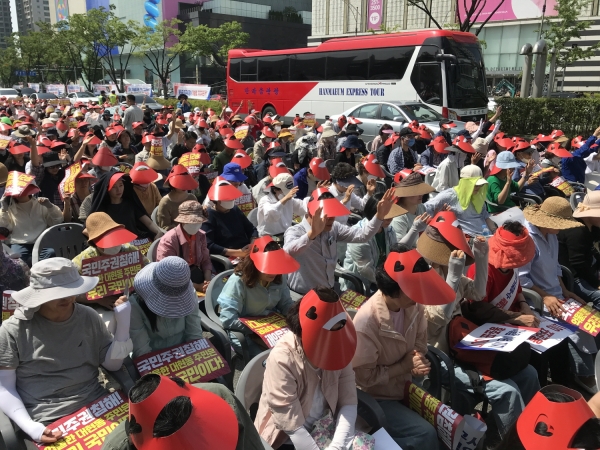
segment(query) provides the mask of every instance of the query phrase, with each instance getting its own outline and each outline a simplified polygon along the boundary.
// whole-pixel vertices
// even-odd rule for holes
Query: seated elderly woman
[[[432,216],[445,209],[449,209],[456,215],[458,222],[465,234],[469,235],[473,237],[482,234],[484,227],[488,228],[492,233],[496,228],[494,222],[489,218],[489,214],[485,206],[485,201],[488,187],[488,183],[482,176],[482,171],[478,166],[472,165],[467,165],[461,169],[460,176],[460,180],[457,186],[445,190],[424,204],[426,212]]]
[[[192,282],[196,291],[205,292],[212,277],[212,264],[206,242],[206,236],[200,229],[206,218],[202,205],[195,200],[188,200],[179,205],[179,213],[175,220],[178,225],[169,231],[161,238],[157,251],[157,262],[169,256],[178,256],[184,259],[189,265]]]
[[[62,211],[48,199],[40,197],[34,199],[33,195],[41,190],[32,182],[20,195],[12,196],[5,193],[0,203],[0,227],[4,227],[10,231],[9,240],[13,253],[19,253],[28,266],[31,266],[32,252],[36,240],[48,227],[62,223],[63,219]],[[55,256],[54,249],[48,248],[40,251],[39,260]]]
[[[100,364],[109,370],[118,370],[132,348],[129,333],[130,305],[125,297],[121,297],[115,304],[117,326],[114,337],[108,331],[97,313],[92,309],[75,303],[76,296],[92,290],[98,282],[98,277],[80,277],[75,265],[66,258],[51,258],[35,264],[31,270],[30,286],[13,294],[14,300],[20,305],[13,316],[3,322],[0,328],[0,409],[19,427],[22,438],[26,439],[26,449],[37,449],[32,440],[47,444],[55,442],[61,437],[61,433],[50,429],[47,425],[76,411],[107,393],[98,380]]]
[[[199,184],[189,173],[187,169],[181,165],[175,165],[164,182],[163,186],[170,188],[169,193],[162,198],[158,206],[157,215],[157,222],[160,227],[166,230],[169,230],[177,226],[174,220],[178,213],[178,208],[181,203],[191,200],[196,200],[196,196],[189,192],[198,188]]]
[[[357,340],[356,331],[337,294],[330,288],[318,287],[309,292],[291,308],[286,319],[290,331],[278,341],[267,359],[261,396],[255,421],[255,425],[262,438],[275,449],[313,449],[318,448],[310,432],[317,421],[327,412],[331,412],[335,425],[335,430],[329,448],[347,448],[352,443],[357,412],[357,399],[355,377],[351,362],[356,350]]]
[[[181,258],[174,256],[169,256],[156,263],[152,263],[143,268],[136,276],[134,280],[134,285],[136,293],[132,298],[131,337],[133,341],[133,356],[137,357],[149,353],[203,337],[197,295],[190,279],[190,271],[187,262]]]
[[[395,193],[398,198],[397,205],[406,210],[406,214],[397,216],[392,220],[391,225],[396,235],[396,239],[399,243],[410,232],[415,222],[426,220],[429,216],[425,211],[425,207],[423,203],[423,198],[434,191],[433,187],[423,182],[422,176],[416,172],[400,172],[395,176],[395,180],[399,180],[396,185]],[[412,249],[416,246],[416,242],[409,244]]]
[[[257,218],[258,222],[258,231],[260,236],[266,235],[283,237],[283,233],[292,225],[294,216],[303,217],[306,213],[306,205],[302,200],[295,198],[298,188],[294,186],[293,176],[287,172],[276,175],[270,185],[270,189],[269,194],[264,196],[259,202]]]
[[[248,253],[248,248],[252,240],[258,236],[257,230],[240,209],[233,202],[242,195],[238,189],[225,179],[217,177],[208,193],[208,198],[215,203],[215,209],[208,208],[208,220],[202,224],[202,229],[206,235],[208,249],[211,254],[222,255],[229,257],[245,257]]]
[[[241,263],[236,266],[235,273],[229,278],[217,300],[221,308],[220,317],[225,329],[242,332],[253,337],[251,331],[238,319],[242,317],[265,316],[272,312],[278,312],[285,315],[291,307],[293,303],[285,274],[298,270],[300,266],[298,262],[289,255],[269,236],[264,236],[254,241],[251,252]],[[261,341],[248,339],[250,357],[255,356],[266,349]],[[232,334],[231,339],[233,347],[240,354],[241,348],[239,341]]]

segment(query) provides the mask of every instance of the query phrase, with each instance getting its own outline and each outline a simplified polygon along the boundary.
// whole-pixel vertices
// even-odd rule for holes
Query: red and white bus
[[[229,52],[227,72],[227,92],[229,105],[235,109],[244,100],[244,108],[250,100],[255,108],[265,114],[269,112],[288,118],[310,112],[321,120],[327,115],[339,114],[360,103],[379,101],[421,101],[450,119],[466,121],[486,117],[488,103],[484,62],[480,45],[475,34],[444,30],[421,31],[332,39],[314,47],[269,51],[250,49],[234,49]]]

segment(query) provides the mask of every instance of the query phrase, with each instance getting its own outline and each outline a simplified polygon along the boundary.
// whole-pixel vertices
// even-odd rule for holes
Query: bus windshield
[[[452,67],[448,61],[447,66],[448,69],[446,78],[448,105],[457,108],[471,108],[484,107],[488,104],[484,63],[479,44],[471,43],[460,43],[447,39],[443,39],[444,53],[457,56],[457,64]]]

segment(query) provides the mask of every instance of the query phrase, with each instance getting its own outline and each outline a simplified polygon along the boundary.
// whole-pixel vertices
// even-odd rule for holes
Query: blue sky
[[[14,0],[10,0],[10,8],[11,14],[12,28],[13,32],[17,32],[18,30],[17,18],[16,5],[16,1]]]

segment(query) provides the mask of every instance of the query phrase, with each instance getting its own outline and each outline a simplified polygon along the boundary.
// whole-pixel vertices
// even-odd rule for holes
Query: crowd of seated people
[[[373,142],[365,145],[359,119],[350,117],[320,124],[298,117],[291,122],[249,108],[193,109],[183,94],[177,107],[154,112],[130,98],[122,119],[101,105],[77,103],[68,107],[0,99],[1,134],[11,141],[0,157],[0,239],[4,241],[0,262],[0,287],[15,308],[4,311],[0,332],[0,413],[7,416],[24,448],[66,443],[66,433],[50,426],[107,394],[113,386],[103,381],[129,361],[206,337],[207,327],[219,330],[234,354],[230,370],[240,370],[254,357],[265,359],[262,376],[249,381],[258,389],[257,408],[248,408],[223,378],[196,384],[162,374],[133,375],[128,416],[105,437],[102,449],[284,449],[312,450],[373,449],[359,413],[361,396],[370,396],[390,439],[403,449],[445,449],[436,425],[407,405],[407,382],[426,388],[434,381],[455,395],[443,397],[461,415],[472,415],[483,398],[490,411],[481,411],[488,426],[489,449],[600,448],[600,400],[594,371],[600,340],[581,327],[540,354],[526,343],[507,353],[471,350],[460,343],[466,334],[489,324],[537,330],[546,322],[564,323],[568,309],[584,307],[588,314],[600,310],[600,193],[585,189],[586,174],[597,170],[600,127],[587,136],[568,137],[557,129],[528,141],[501,132],[501,107],[489,121],[467,122],[457,133],[454,121],[442,119],[437,133],[415,121],[394,132],[395,124],[384,124]],[[136,271],[124,281],[124,288],[101,295],[102,279],[89,273],[90,261],[140,254]],[[267,345],[245,321],[273,314],[287,330],[274,345]],[[76,253],[69,254],[51,233],[68,223]],[[342,296],[347,291],[365,294],[361,308],[347,310]]]

